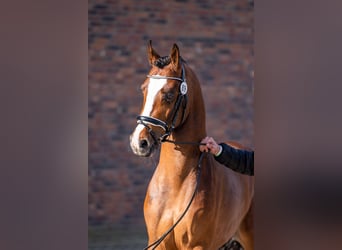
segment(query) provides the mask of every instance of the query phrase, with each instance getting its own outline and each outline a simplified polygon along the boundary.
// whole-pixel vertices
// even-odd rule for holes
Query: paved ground
[[[122,250],[141,250],[147,246],[147,237],[146,232],[142,229],[116,229],[94,228],[89,228],[88,233],[88,250],[115,250],[113,249]]]
[[[147,235],[145,229],[139,228],[117,228],[117,229],[101,227],[88,227],[88,250],[143,250],[147,245]],[[244,250],[239,243],[234,241],[232,244],[228,244],[219,250]]]

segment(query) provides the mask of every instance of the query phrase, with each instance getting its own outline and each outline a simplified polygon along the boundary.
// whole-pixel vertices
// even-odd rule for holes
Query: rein
[[[164,139],[163,142],[166,142],[176,144],[180,144],[195,145],[199,145],[197,146],[202,145],[206,145],[206,143],[190,142],[178,142],[167,139]]]
[[[196,176],[196,185],[194,191],[190,200],[187,206],[184,211],[175,223],[158,239],[154,242],[143,249],[143,250],[147,250],[152,247],[153,247],[152,250],[156,249],[156,247],[160,245],[160,244],[174,229],[179,223],[185,215],[189,209],[195,197],[196,192],[197,192],[200,180],[201,172],[201,167],[202,161],[204,154],[205,153],[201,152],[198,163],[197,168],[198,170]],[[164,141],[166,142],[170,142],[176,144],[190,144],[190,142],[189,143],[187,142],[180,143],[171,141]],[[203,145],[205,143],[191,143],[192,144]]]

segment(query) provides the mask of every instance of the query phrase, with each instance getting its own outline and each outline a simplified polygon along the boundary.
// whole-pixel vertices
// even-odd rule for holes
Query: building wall
[[[129,136],[136,125],[136,117],[140,112],[142,97],[139,88],[149,70],[146,52],[147,43],[151,38],[154,48],[162,55],[168,55],[173,43],[178,44],[182,56],[193,69],[201,82],[206,107],[207,133],[219,141],[234,140],[253,148],[253,74],[254,70],[253,55],[253,4],[246,0],[219,0],[213,1],[195,0],[162,1],[114,0],[89,0],[89,125],[89,225],[143,225],[143,202],[147,186],[158,160],[157,156],[149,158],[139,158],[132,153],[129,146]]]

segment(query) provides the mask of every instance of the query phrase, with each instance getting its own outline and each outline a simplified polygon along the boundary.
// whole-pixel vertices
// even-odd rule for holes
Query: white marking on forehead
[[[150,81],[148,85],[146,101],[144,107],[144,109],[141,115],[146,116],[150,116],[151,113],[153,108],[153,104],[155,100],[155,98],[157,94],[163,87],[166,83],[167,81],[167,79],[160,79],[150,78]]]
[[[152,112],[153,106],[154,101],[157,94],[163,87],[166,83],[168,79],[159,79],[149,78],[150,81],[148,85],[146,101],[144,107],[144,109],[141,115],[146,116],[150,116],[151,112]],[[142,124],[138,124],[132,135],[131,143],[132,147],[136,148],[137,150],[139,147],[140,135],[141,131],[146,127]]]

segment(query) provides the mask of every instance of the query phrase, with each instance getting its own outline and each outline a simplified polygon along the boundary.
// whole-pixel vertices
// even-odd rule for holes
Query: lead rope
[[[182,214],[174,224],[175,225],[171,226],[169,230],[167,231],[157,240],[143,249],[144,250],[146,250],[152,247],[153,246],[152,250],[156,249],[156,248],[166,237],[170,232],[174,230],[174,229],[177,225],[182,219],[185,215],[190,207],[194,199],[196,193],[198,189],[201,173],[201,165],[204,154],[205,153],[201,152],[198,163],[198,169],[196,177],[196,184],[195,189],[189,202],[186,208]],[[202,143],[191,143],[194,144],[198,144],[203,145]],[[172,141],[167,141],[165,142],[170,142],[175,143]],[[179,144],[183,144],[185,143],[181,143]]]

